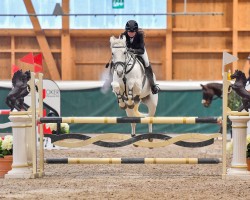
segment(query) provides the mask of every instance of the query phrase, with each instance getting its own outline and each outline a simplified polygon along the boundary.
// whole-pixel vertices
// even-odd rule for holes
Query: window
[[[125,24],[128,20],[132,19],[137,21],[140,27],[144,28],[157,29],[166,29],[166,15],[135,15],[137,16],[131,15],[120,15],[118,14],[138,13],[144,14],[147,13],[166,13],[166,0],[124,0],[124,9],[112,9],[112,0],[84,0],[86,1],[79,0],[75,0],[70,2],[70,7],[71,13],[81,13],[96,14],[100,13],[109,14],[113,15],[91,16],[83,16],[71,17],[70,21],[72,29],[84,28],[85,29],[124,29]],[[112,14],[117,14],[116,17]]]
[[[32,29],[33,27],[31,22],[29,16],[20,16],[16,17],[12,16],[0,16],[0,28],[9,28],[7,29],[13,28]],[[27,14],[27,11],[24,3],[23,0],[1,0],[0,13],[1,14]],[[35,10],[37,14],[52,14],[56,3],[60,3],[61,5],[61,0],[32,0],[33,5]],[[42,29],[60,29],[61,27],[62,22],[61,21],[61,17],[51,16],[39,16],[38,18]]]
[[[70,14],[89,14],[91,15],[81,16],[70,16],[70,23],[71,29],[124,29],[125,24],[128,20],[132,19],[136,20],[141,28],[148,29],[166,29],[166,15],[118,15],[121,14],[161,14],[166,13],[166,0],[124,0],[124,8],[118,9],[112,9],[112,0],[70,0]],[[29,18],[29,16],[0,16],[0,28],[16,28],[29,29],[33,28]],[[23,0],[1,0],[0,14],[27,14],[27,12]],[[62,0],[32,0],[33,5],[37,14],[52,14],[55,7],[56,3],[61,3]],[[62,25],[62,16],[38,16],[39,21],[42,29],[61,29]],[[93,15],[90,14],[107,14],[108,15]]]

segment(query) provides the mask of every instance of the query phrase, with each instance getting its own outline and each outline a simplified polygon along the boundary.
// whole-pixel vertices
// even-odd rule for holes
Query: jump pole
[[[217,158],[47,158],[46,160],[45,158],[45,163],[50,164],[217,164],[221,163],[221,160]]]
[[[2,109],[1,111],[0,109],[0,115],[9,115],[11,111],[6,109]]]
[[[219,117],[203,117],[205,118],[199,117],[141,117],[143,118],[137,117],[42,117],[38,120],[42,123],[70,123],[75,124],[73,123],[90,124],[108,124],[127,123],[131,123],[150,124],[148,123],[157,124],[187,124],[208,123],[217,123],[221,122],[221,118]]]

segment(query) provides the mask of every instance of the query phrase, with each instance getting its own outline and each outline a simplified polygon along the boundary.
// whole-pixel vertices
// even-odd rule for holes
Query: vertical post
[[[13,157],[12,170],[9,171],[5,176],[6,179],[19,178],[34,178],[32,172],[29,167],[28,165],[28,161],[27,152],[28,151],[26,143],[26,136],[27,138],[26,132],[26,128],[30,128],[31,124],[31,120],[30,116],[27,111],[23,112],[22,111],[20,112],[11,112],[9,118],[10,120],[13,124],[12,128],[13,140]]]
[[[31,106],[32,124],[32,159],[32,164],[33,176],[36,177],[38,176],[37,163],[37,140],[36,123],[36,97],[35,80],[35,76],[34,72],[31,72],[30,88],[31,90]]]
[[[222,128],[223,132],[222,139],[222,179],[225,179],[226,175],[226,169],[227,171],[226,164],[226,152],[227,134],[227,114],[228,90],[229,84],[227,78],[227,72],[224,72],[223,75],[223,119]]]
[[[249,179],[250,175],[250,171],[247,171],[246,156],[246,139],[247,133],[246,135],[247,125],[248,120],[249,122],[250,117],[248,116],[229,116],[229,118],[232,122],[233,145],[233,151],[231,167],[228,171],[228,177],[239,177],[244,179],[245,178]]]
[[[30,126],[26,127],[25,134],[26,140],[26,144],[25,142],[27,151],[27,157],[28,165],[31,166],[32,166],[32,147],[33,149],[32,144],[33,144],[32,139],[33,135],[32,137],[32,118],[30,118]]]
[[[43,125],[45,124],[39,123],[40,139],[40,146],[39,150],[40,154],[40,159],[39,166],[40,172],[39,170],[39,175],[41,178],[44,174],[44,141],[43,143],[44,138]],[[41,73],[39,73],[38,89],[39,95],[39,118],[42,117],[43,117],[43,74]]]

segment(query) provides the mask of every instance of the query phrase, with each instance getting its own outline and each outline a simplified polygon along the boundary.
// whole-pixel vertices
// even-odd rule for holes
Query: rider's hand
[[[135,50],[131,48],[128,48],[128,51],[132,53],[135,53]]]

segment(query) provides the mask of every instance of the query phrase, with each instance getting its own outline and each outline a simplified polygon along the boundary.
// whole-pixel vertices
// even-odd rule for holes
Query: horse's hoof
[[[134,144],[132,145],[135,147],[140,147],[138,145]]]
[[[153,142],[153,138],[148,138],[149,143],[150,142]],[[149,147],[149,149],[153,149],[153,147]]]
[[[124,106],[123,106],[119,104],[119,107],[124,110],[128,107],[126,106],[128,105],[124,104]]]

